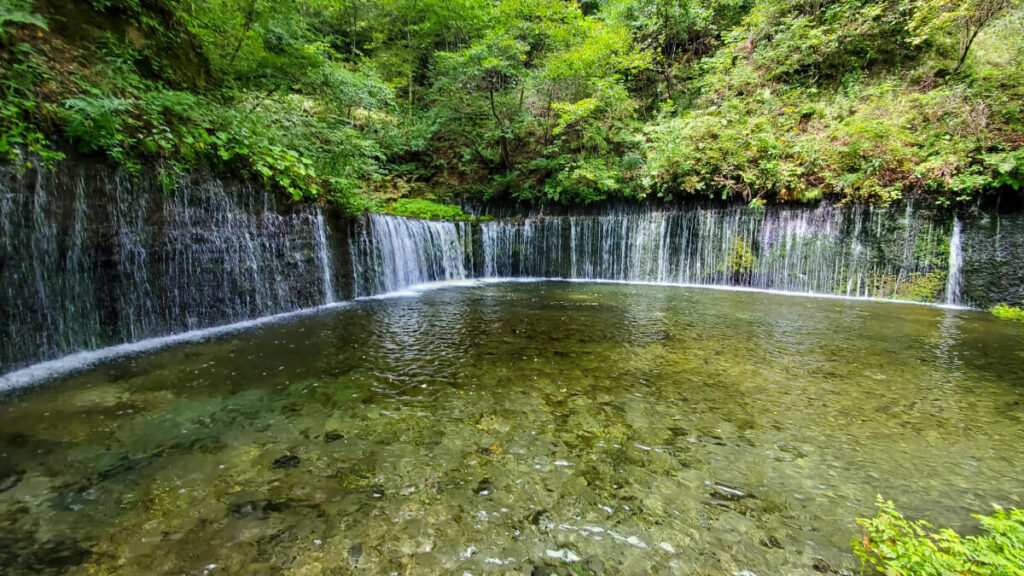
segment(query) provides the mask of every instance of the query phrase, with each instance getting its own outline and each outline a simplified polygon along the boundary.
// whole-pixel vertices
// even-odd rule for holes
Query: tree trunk
[[[494,95],[494,91],[492,88],[489,92],[490,105],[492,113],[496,121],[499,131],[499,156],[500,162],[505,168],[507,172],[511,169],[511,164],[508,153],[508,146],[505,131],[504,123],[496,110]]]
[[[966,42],[962,42],[961,53],[957,65],[953,71],[953,74],[958,73],[965,62],[968,53],[975,39],[981,30],[981,26],[979,26],[972,31],[974,32],[969,31],[969,36],[967,36]]]

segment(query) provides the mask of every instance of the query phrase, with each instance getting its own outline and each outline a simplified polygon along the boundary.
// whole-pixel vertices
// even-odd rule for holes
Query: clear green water
[[[873,514],[876,492],[894,500],[908,514],[971,531],[970,513],[988,511],[991,504],[1024,507],[1024,327],[982,314],[917,306],[656,287],[559,283],[522,283],[449,288],[412,297],[370,301],[229,337],[110,363],[73,377],[0,398],[0,563],[4,574],[528,574],[569,573],[563,559],[580,558],[576,573],[817,575],[825,565],[839,571],[858,568],[848,543],[860,534],[853,518]]]

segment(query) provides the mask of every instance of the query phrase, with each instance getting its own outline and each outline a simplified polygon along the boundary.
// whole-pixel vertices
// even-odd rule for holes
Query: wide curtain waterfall
[[[557,278],[735,286],[795,292],[880,298],[941,299],[959,304],[958,276],[959,231],[911,209],[879,210],[868,207],[846,208],[823,204],[813,208],[772,208],[754,211],[744,206],[706,206],[667,211],[626,210],[606,214],[524,218],[481,222],[474,225],[419,221],[380,215],[370,216],[354,254],[356,280],[363,295],[398,290],[414,284],[475,276],[487,278]]]
[[[379,214],[349,216],[313,205],[287,202],[258,186],[200,176],[166,182],[155,174],[129,177],[102,167],[70,163],[55,171],[0,174],[0,375],[36,362],[79,352],[312,308],[336,301],[395,292],[424,283],[482,278],[549,278],[749,287],[802,293],[929,301],[952,304],[1020,300],[1024,295],[1020,258],[1024,253],[1024,217],[975,212],[966,220],[908,204],[886,209],[834,206],[749,208],[741,205],[691,204],[655,209],[605,207],[597,213],[455,222],[426,221]]]

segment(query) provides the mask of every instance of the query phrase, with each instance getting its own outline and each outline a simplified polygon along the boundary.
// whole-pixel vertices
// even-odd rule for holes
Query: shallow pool
[[[971,532],[971,513],[988,512],[993,504],[1024,507],[1024,327],[978,313],[909,305],[649,286],[539,282],[450,287],[413,296],[364,301],[221,338],[114,361],[85,372],[0,397],[0,562],[5,574],[296,574],[703,574],[812,575],[858,569],[849,542],[861,534],[854,518],[871,514],[879,492],[909,515]]]

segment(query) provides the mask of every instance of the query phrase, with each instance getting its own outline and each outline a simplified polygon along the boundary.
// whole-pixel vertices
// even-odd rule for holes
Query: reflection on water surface
[[[992,503],[1024,507],[1019,463],[1024,460],[1024,328],[980,313],[901,305],[645,286],[595,285],[552,282],[456,287],[407,298],[373,300],[228,337],[110,363],[84,373],[0,398],[0,563],[8,574],[414,574],[551,573],[604,573],[810,575],[858,568],[848,543],[859,534],[853,518],[872,514],[876,492],[892,499],[908,514],[970,531],[970,513],[988,511]]]

